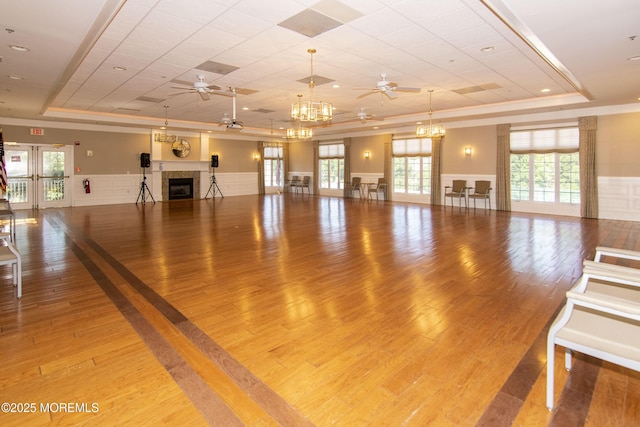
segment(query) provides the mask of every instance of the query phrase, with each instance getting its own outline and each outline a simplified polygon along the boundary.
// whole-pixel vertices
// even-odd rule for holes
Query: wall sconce
[[[370,153],[369,151],[365,151],[364,153],[364,157],[365,159],[369,159],[370,157]]]
[[[253,158],[255,161],[259,161],[260,159],[260,155],[256,153],[257,154],[254,154]]]
[[[472,148],[470,147],[465,147],[464,150],[464,154],[469,157],[471,156],[472,152]]]

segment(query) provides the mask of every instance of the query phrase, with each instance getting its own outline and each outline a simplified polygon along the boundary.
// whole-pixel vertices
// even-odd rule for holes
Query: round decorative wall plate
[[[187,157],[189,155],[190,151],[190,146],[189,142],[183,139],[177,141],[172,144],[172,149],[173,153],[176,157],[183,158]]]

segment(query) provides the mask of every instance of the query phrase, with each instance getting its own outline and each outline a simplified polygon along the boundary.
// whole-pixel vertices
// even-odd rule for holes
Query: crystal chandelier
[[[308,100],[304,101],[301,99],[301,95],[299,95],[298,101],[291,105],[291,118],[295,120],[306,122],[328,121],[332,119],[333,108],[332,103],[320,101],[313,101],[313,89],[315,85],[313,71],[313,54],[316,53],[316,49],[311,48],[306,51],[311,55],[311,73],[309,83],[310,95]]]
[[[444,136],[445,130],[442,125],[432,125],[432,115],[433,113],[431,103],[431,99],[433,90],[429,90],[429,113],[429,126],[420,125],[416,127],[416,136],[422,138],[435,138]]]

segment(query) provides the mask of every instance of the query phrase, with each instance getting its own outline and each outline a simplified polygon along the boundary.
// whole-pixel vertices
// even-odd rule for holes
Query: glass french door
[[[71,206],[71,185],[70,180],[72,168],[73,150],[72,146],[58,145],[19,145],[5,145],[5,165],[7,173],[7,195],[13,209],[34,209],[52,207],[66,207]]]

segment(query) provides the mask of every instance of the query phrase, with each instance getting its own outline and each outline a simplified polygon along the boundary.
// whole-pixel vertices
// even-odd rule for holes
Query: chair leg
[[[555,345],[550,339],[547,345],[547,362],[546,401],[546,405],[549,410],[553,410],[554,404],[554,349]]]
[[[21,260],[18,258],[15,263],[12,264],[12,269],[13,277],[12,281],[14,286],[16,286],[17,290],[17,297],[19,300],[22,296],[22,289],[21,264]]]

